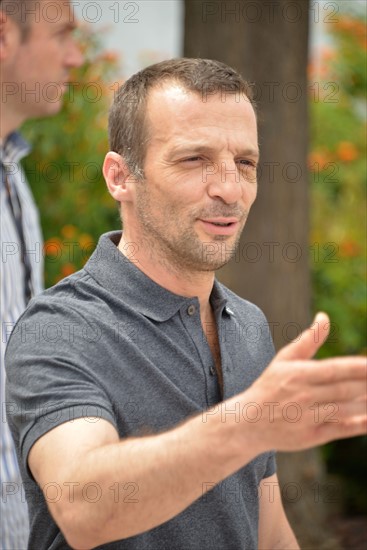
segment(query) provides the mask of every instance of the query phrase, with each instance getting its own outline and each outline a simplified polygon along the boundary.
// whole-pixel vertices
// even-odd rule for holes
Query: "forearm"
[[[131,439],[96,449],[86,454],[85,461],[74,470],[73,478],[77,483],[73,503],[63,503],[63,517],[60,525],[71,544],[80,547],[94,546],[135,535],[155,527],[176,516],[205,492],[207,480],[216,483],[227,477],[259,453],[252,445],[239,445],[239,439],[243,439],[244,427],[240,428],[242,437],[238,437],[239,424],[229,416],[224,423],[220,408],[212,415],[204,416],[200,415],[169,431],[155,436]],[[92,482],[99,485],[101,498],[93,504],[84,501],[82,488]],[[135,492],[130,497],[123,491],[118,495],[118,488],[127,483]],[[253,425],[249,424],[248,428],[253,430]]]
[[[283,516],[279,517],[275,514],[274,514],[277,519],[277,523],[272,526],[273,518],[271,514],[267,514],[263,521],[265,523],[264,527],[259,529],[259,537],[258,550],[300,550],[300,547],[293,531],[283,511]]]

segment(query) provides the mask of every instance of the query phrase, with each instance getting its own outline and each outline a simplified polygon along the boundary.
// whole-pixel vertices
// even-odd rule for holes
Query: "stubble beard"
[[[152,259],[158,262],[168,270],[188,274],[203,272],[213,272],[226,265],[235,254],[240,241],[240,237],[248,215],[248,211],[240,213],[237,207],[236,214],[241,220],[241,226],[235,238],[222,235],[213,235],[212,239],[204,242],[200,240],[194,228],[194,223],[198,218],[214,216],[234,216],[234,211],[232,207],[231,213],[224,213],[224,206],[220,205],[208,212],[194,212],[191,219],[183,226],[173,209],[166,209],[162,216],[164,224],[152,214],[151,201],[148,190],[142,188],[147,184],[140,182],[141,187],[137,193],[136,210],[137,216],[142,232],[142,245],[147,249]]]

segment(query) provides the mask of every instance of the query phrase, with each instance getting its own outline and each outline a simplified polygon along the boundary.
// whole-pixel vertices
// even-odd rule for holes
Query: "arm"
[[[47,503],[51,513],[70,545],[77,548],[89,548],[142,533],[174,517],[204,493],[204,481],[209,479],[215,484],[240,468],[243,462],[248,462],[259,453],[253,445],[245,453],[238,448],[240,444],[236,436],[236,423],[231,427],[221,420],[221,416],[217,414],[209,415],[206,420],[201,414],[172,430],[157,435],[120,441],[115,429],[109,422],[100,419],[92,423],[81,419],[65,423],[47,433],[34,444],[29,455],[29,465],[33,475],[42,488],[48,483],[55,483],[62,488],[61,500]],[[97,484],[100,494],[98,501],[92,504],[88,503],[83,490],[89,484]],[[96,497],[96,490],[91,487],[91,498]],[[117,483],[121,489],[117,499]],[[129,491],[122,489],[128,483]]]
[[[366,362],[364,358],[339,358],[316,361],[309,360],[327,336],[327,320],[319,323],[319,334],[308,328],[296,342],[282,349],[269,366],[250,388],[167,432],[156,435],[120,441],[114,428],[107,421],[87,422],[82,419],[61,425],[40,438],[32,447],[28,460],[31,471],[41,487],[50,482],[55,482],[65,489],[59,502],[48,502],[50,511],[71,546],[86,548],[136,535],[161,524],[178,514],[203,494],[203,481],[208,478],[217,483],[236,471],[261,453],[273,449],[285,451],[300,450],[338,438],[362,434],[366,431],[365,396]],[[117,499],[111,485],[131,482],[138,490],[133,504],[122,495]],[[242,412],[246,404],[255,402],[261,406],[262,415],[258,423],[248,422]],[[296,401],[302,412],[299,422],[289,422],[283,415],[284,407]],[[100,490],[100,499],[92,505],[84,498],[83,489],[89,483],[96,483]],[[338,407],[332,422],[323,422],[323,417],[331,412],[324,405],[332,401]],[[316,422],[314,402],[320,403],[320,413]],[[74,484],[73,499],[66,489]]]
[[[258,550],[299,550],[299,546],[285,514],[282,502],[277,475],[275,474],[267,478],[263,479],[260,485],[259,510],[259,529]]]

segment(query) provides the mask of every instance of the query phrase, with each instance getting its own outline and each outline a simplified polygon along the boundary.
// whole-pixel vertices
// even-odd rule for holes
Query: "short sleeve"
[[[263,479],[271,476],[275,474],[277,470],[276,460],[276,456],[275,452],[271,452],[273,453],[270,453],[267,461],[266,468],[263,478]]]
[[[91,367],[92,357],[100,361],[98,347],[91,336],[86,347],[86,339],[82,337],[82,330],[92,335],[91,323],[76,311],[59,303],[47,304],[47,291],[42,297],[31,303],[14,328],[8,344],[5,359],[7,375],[6,400],[6,408],[9,424],[23,464],[27,468],[28,453],[33,445],[40,437],[61,424],[83,417],[86,422],[96,422],[101,418],[117,426],[112,404],[103,386],[103,381],[97,378]]]

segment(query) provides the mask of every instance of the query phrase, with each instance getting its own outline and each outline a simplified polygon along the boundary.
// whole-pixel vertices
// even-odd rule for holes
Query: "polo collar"
[[[168,320],[182,308],[186,308],[192,304],[199,305],[197,297],[189,298],[175,294],[156,283],[140,270],[133,262],[133,257],[129,259],[117,249],[122,234],[121,230],[103,234],[100,238],[96,248],[84,268],[99,284],[131,307],[150,319],[161,322]],[[227,301],[223,286],[215,280],[210,300],[215,311],[221,313],[225,308]]]

